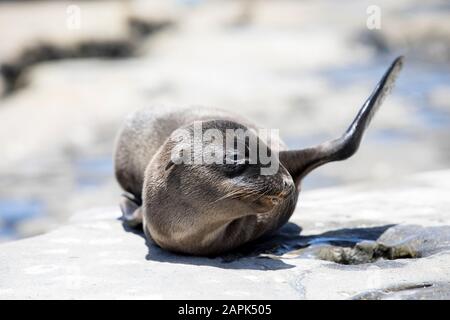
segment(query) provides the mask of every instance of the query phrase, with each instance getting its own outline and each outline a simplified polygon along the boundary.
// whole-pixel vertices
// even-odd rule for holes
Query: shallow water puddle
[[[16,229],[18,224],[22,221],[27,220],[38,218],[45,216],[45,206],[43,202],[39,200],[35,199],[0,199],[0,237],[8,239],[15,238],[17,235]]]
[[[388,225],[366,228],[346,228],[333,230],[317,235],[304,236],[300,235],[301,229],[291,222],[276,235],[251,244],[243,248],[238,252],[225,256],[224,261],[229,262],[245,257],[255,257],[277,259],[317,259],[329,261],[345,265],[352,265],[372,263],[381,260],[414,259],[425,257],[442,251],[450,249],[450,226],[430,227],[423,227],[415,225]]]

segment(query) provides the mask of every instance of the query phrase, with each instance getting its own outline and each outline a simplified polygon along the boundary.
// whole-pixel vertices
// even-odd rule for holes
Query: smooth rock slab
[[[0,298],[7,299],[27,298],[32,299],[92,299],[96,298],[131,299],[199,299],[353,299],[448,299],[450,290],[450,200],[443,195],[449,193],[450,170],[417,175],[391,186],[368,187],[363,185],[306,192],[301,196],[299,205],[290,223],[277,234],[223,256],[212,258],[181,256],[163,250],[145,240],[139,232],[124,229],[119,219],[120,213],[116,207],[90,210],[75,215],[67,225],[45,235],[0,245]]]

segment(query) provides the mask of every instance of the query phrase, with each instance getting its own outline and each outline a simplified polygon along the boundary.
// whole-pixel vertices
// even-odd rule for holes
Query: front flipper
[[[120,203],[120,207],[122,212],[122,221],[128,226],[135,228],[137,228],[141,226],[143,221],[142,208],[142,207],[137,204],[126,195],[124,194],[121,199]]]

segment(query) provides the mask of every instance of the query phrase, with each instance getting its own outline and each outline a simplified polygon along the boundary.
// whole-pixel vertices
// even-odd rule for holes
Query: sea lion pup
[[[341,137],[310,148],[288,151],[281,141],[271,140],[258,135],[257,127],[247,121],[227,112],[206,108],[172,109],[155,108],[138,111],[128,118],[117,140],[115,154],[115,172],[118,182],[126,192],[120,204],[124,222],[131,226],[142,226],[147,237],[153,239],[160,247],[177,252],[196,255],[210,255],[222,253],[276,230],[288,221],[296,206],[302,178],[314,169],[328,162],[347,159],[357,151],[364,132],[374,114],[393,85],[402,65],[403,58],[399,57],[393,62],[361,109],[348,129]],[[234,135],[232,144],[225,143],[218,136],[228,137],[229,129],[241,129],[246,135]],[[254,152],[265,148],[270,153],[270,163],[264,161],[260,152]],[[206,154],[224,162],[204,162]],[[276,168],[272,174],[263,174],[263,169]],[[214,134],[207,134],[214,128]]]

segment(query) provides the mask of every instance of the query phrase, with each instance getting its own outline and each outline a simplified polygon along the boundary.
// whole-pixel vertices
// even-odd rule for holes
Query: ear
[[[175,163],[170,159],[169,160],[165,168],[165,171],[169,170]]]

